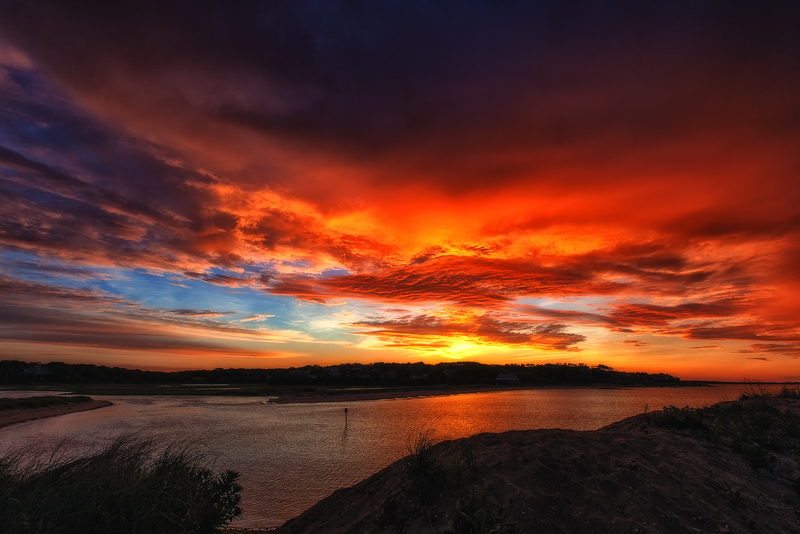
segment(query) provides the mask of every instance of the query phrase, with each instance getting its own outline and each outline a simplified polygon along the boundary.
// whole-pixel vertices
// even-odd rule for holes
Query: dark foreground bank
[[[438,533],[497,532],[536,533],[613,533],[714,532],[753,533],[800,532],[800,401],[789,399],[749,399],[698,410],[674,408],[636,416],[595,431],[539,430],[486,434],[435,444],[425,432],[411,440],[412,454],[351,488],[340,490],[278,529],[276,533]]]

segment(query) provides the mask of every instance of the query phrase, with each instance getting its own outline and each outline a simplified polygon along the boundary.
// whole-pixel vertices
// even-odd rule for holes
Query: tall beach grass
[[[145,534],[178,533],[210,533],[227,524],[240,514],[238,474],[232,471],[214,472],[214,458],[189,445],[174,445],[158,448],[152,440],[124,434],[96,454],[80,457],[64,457],[56,450],[48,457],[26,460],[21,452],[9,453],[0,459],[0,531],[7,534],[50,533],[141,533]]]

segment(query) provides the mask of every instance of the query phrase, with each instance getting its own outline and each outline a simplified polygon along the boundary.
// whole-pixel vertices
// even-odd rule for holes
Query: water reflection
[[[618,390],[582,389],[550,389],[468,394],[458,396],[350,402],[346,422],[340,403],[300,404],[265,404],[262,398],[219,397],[99,397],[116,403],[111,407],[26,423],[0,430],[0,449],[37,446],[47,451],[66,438],[70,452],[95,451],[122,432],[134,432],[167,440],[192,440],[218,454],[217,467],[235,470],[242,474],[244,515],[237,526],[275,526],[298,514],[338,488],[354,484],[405,455],[407,437],[423,428],[433,428],[441,438],[458,438],[478,433],[538,428],[595,429],[634,414],[666,405],[701,406],[738,397],[740,385],[709,388],[657,388]]]

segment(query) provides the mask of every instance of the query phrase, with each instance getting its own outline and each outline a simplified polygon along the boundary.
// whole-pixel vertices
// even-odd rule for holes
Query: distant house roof
[[[497,375],[496,382],[511,383],[519,383],[519,379],[517,375],[513,373],[502,373],[502,372]]]

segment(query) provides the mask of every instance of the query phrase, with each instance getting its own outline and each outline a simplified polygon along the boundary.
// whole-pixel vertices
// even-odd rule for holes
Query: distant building
[[[496,382],[501,383],[519,383],[520,381],[517,375],[513,373],[502,373],[502,372],[497,375]]]
[[[37,362],[31,364],[23,370],[23,374],[32,375],[46,375],[51,374],[50,370],[42,365],[42,364]]]

